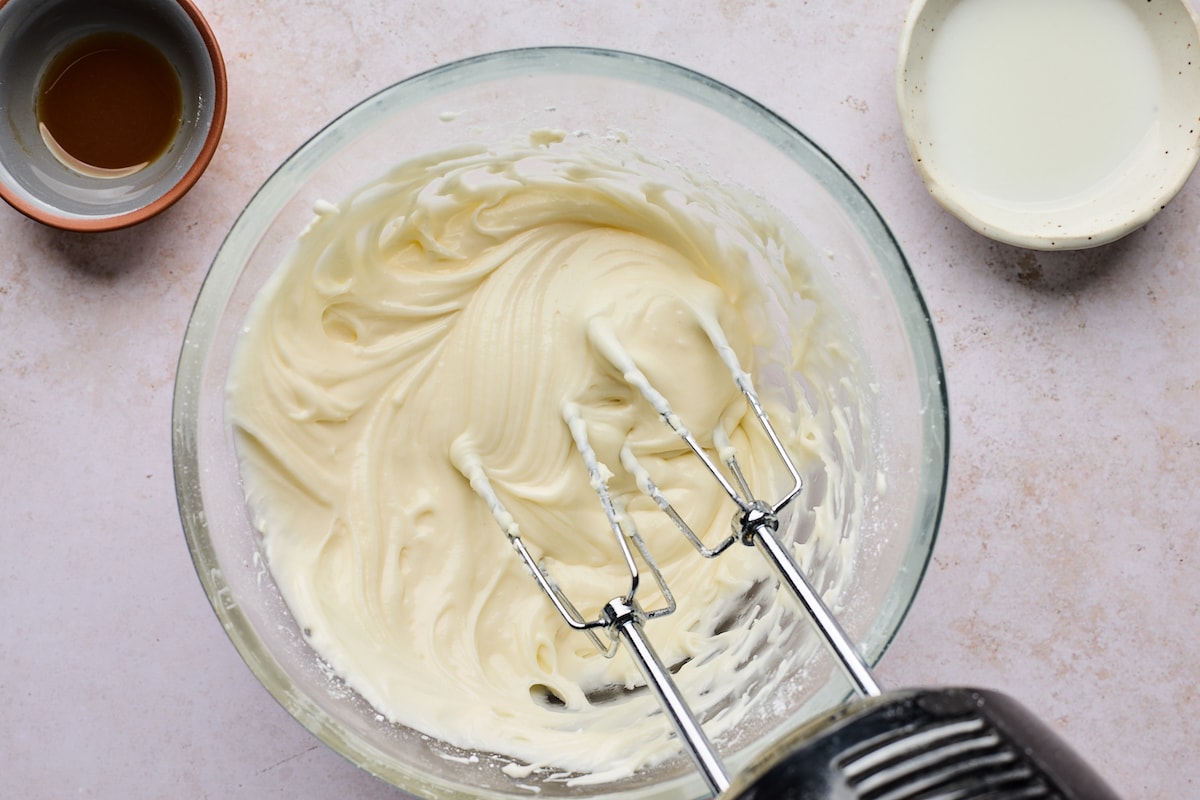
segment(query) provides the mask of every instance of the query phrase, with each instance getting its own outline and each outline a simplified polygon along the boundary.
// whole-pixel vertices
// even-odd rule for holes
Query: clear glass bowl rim
[[[908,613],[930,562],[945,502],[949,465],[949,406],[943,365],[933,322],[909,264],[891,230],[864,191],[829,154],[796,127],[757,101],[706,75],[665,60],[621,50],[570,46],[544,46],[495,51],[449,62],[399,81],[369,96],[331,120],[282,162],[249,200],[221,244],[202,283],[184,336],[177,368],[172,414],[174,475],[181,522],[196,572],[214,611],[241,657],[267,691],[316,737],[356,765],[408,791],[435,791],[440,798],[449,787],[423,785],[406,774],[380,774],[383,756],[364,740],[349,736],[314,717],[315,707],[289,690],[290,680],[235,608],[222,601],[221,563],[210,539],[201,495],[196,486],[199,468],[195,416],[208,350],[245,259],[272,220],[274,212],[336,151],[336,146],[410,104],[432,98],[444,89],[526,74],[577,74],[626,79],[687,97],[727,116],[767,140],[812,175],[837,198],[879,255],[885,278],[901,311],[926,407],[921,485],[927,488],[906,552],[903,586],[898,577],[892,591],[902,599],[889,610],[889,634],[864,655],[876,664],[894,639]],[[487,793],[452,793],[456,797],[493,796]]]

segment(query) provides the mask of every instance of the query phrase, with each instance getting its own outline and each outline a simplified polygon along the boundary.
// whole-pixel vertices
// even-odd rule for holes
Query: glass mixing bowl
[[[911,604],[931,553],[943,502],[947,461],[947,408],[941,363],[929,316],[903,255],[876,209],[843,170],[797,129],[756,102],[707,77],[661,61],[619,52],[569,48],[538,48],[480,56],[431,70],[382,91],[335,120],[288,159],[252,199],[226,238],[203,285],[183,343],[174,400],[174,465],[181,518],[196,569],[219,620],[251,670],[284,707],[316,736],[357,765],[415,796],[431,798],[558,796],[689,798],[704,795],[703,784],[682,755],[619,781],[572,787],[551,773],[511,779],[491,754],[463,752],[406,727],[388,723],[326,667],[304,638],[275,585],[247,511],[232,429],[225,416],[226,385],[234,348],[250,304],[313,216],[314,201],[341,199],[400,161],[460,143],[490,143],[544,129],[590,133],[740,191],[778,212],[801,236],[858,340],[868,378],[860,392],[872,424],[857,430],[859,455],[878,466],[885,479],[865,485],[854,540],[853,567],[835,605],[841,621],[871,663],[880,659]],[[735,771],[803,721],[844,699],[849,688],[829,659],[813,645],[811,658],[783,681],[764,708],[716,744]],[[820,579],[828,565],[814,565]]]

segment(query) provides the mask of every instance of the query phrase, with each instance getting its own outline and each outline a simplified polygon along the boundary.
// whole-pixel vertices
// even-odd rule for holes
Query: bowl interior
[[[876,210],[843,171],[792,126],[730,88],[670,64],[623,53],[550,47],[493,54],[442,67],[401,83],[363,102],[313,138],[273,175],[248,206],[222,246],[202,289],[183,345],[175,395],[174,438],[177,491],[185,531],[199,576],[231,638],[257,677],[297,719],[347,759],[421,797],[508,797],[529,795],[532,785],[542,796],[695,797],[703,786],[682,756],[622,781],[575,787],[550,774],[513,779],[493,754],[463,752],[381,718],[322,663],[305,641],[275,586],[247,514],[231,429],[224,415],[226,381],[239,331],[257,292],[283,261],[319,200],[339,200],[399,162],[458,143],[501,142],[547,128],[637,151],[748,192],[747,197],[776,209],[808,244],[807,259],[819,264],[863,350],[869,425],[855,431],[861,454],[879,464],[887,482],[868,486],[856,518],[854,569],[841,575],[837,613],[870,660],[880,658],[909,607],[929,558],[942,505],[947,455],[945,394],[938,351],[928,315],[902,254]],[[777,700],[719,744],[733,770],[745,763],[783,732],[844,697],[848,687],[804,630],[782,644],[816,653],[782,683]],[[820,563],[816,572],[835,577]]]
[[[1135,52],[1145,54],[1145,85],[1136,91],[1149,98],[1157,86],[1158,100],[1146,116],[1145,134],[1128,145],[1128,155],[1106,176],[1098,173],[1093,184],[1078,192],[1053,199],[1025,198],[990,190],[963,169],[961,152],[969,152],[972,159],[998,159],[998,154],[989,155],[991,143],[949,140],[945,132],[953,129],[935,122],[935,115],[947,116],[938,103],[931,103],[931,80],[947,84],[944,53],[957,44],[952,38],[964,35],[963,14],[946,21],[961,6],[981,7],[981,0],[915,0],[906,20],[899,56],[897,90],[902,121],[914,161],[926,185],[938,202],[978,232],[1003,242],[1039,249],[1077,249],[1108,243],[1145,223],[1177,193],[1200,157],[1200,64],[1196,57],[1200,43],[1194,12],[1185,0],[1148,3],[1131,0],[1115,0],[1101,4],[1061,3],[1056,6],[1074,14],[1109,9],[1131,22],[1125,26],[1131,60]],[[1061,93],[1059,108],[1071,108],[1076,99],[1091,95],[1071,89],[1086,79],[1072,73],[1072,64],[1057,64],[1041,84]],[[1029,122],[1024,129],[1034,135],[1041,128],[1056,126],[1050,116]],[[1017,43],[1020,31],[1003,27],[995,36]],[[994,95],[980,83],[977,95],[982,103]],[[1079,101],[1080,119],[1094,107]],[[1086,153],[1090,142],[1080,141],[1073,151]],[[1013,104],[1001,99],[992,108],[1006,108]],[[1019,58],[1019,44],[1011,53]]]
[[[101,5],[87,0],[10,0],[0,5],[0,75],[0,104],[6,124],[0,126],[0,195],[25,214],[63,228],[93,229],[117,227],[139,220],[169,205],[196,179],[213,154],[223,121],[225,105],[224,67],[211,32],[192,4],[159,0],[119,0]],[[111,32],[133,34],[160,50],[177,73],[182,93],[181,126],[168,151],[140,171],[123,177],[93,177],[65,167],[46,146],[39,131],[35,102],[43,76],[54,56],[83,36]]]

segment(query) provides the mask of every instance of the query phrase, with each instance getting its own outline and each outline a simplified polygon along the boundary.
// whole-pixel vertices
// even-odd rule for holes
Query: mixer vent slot
[[[837,762],[847,782],[860,800],[1049,800],[1060,796],[1048,787],[1034,765],[982,720],[973,718],[911,727],[885,734],[850,748]]]

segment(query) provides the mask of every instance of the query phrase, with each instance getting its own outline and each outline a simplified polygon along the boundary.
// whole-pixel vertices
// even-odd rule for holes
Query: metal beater
[[[716,558],[738,542],[758,550],[806,612],[858,695],[858,699],[805,726],[774,747],[764,760],[733,778],[643,631],[646,621],[673,613],[676,601],[642,538],[619,512],[607,486],[607,470],[597,459],[578,405],[566,402],[561,414],[587,469],[630,579],[626,593],[607,602],[595,619],[586,619],[522,541],[516,521],[495,492],[480,460],[471,453],[456,453],[455,463],[485,503],[541,588],[570,628],[584,632],[606,657],[612,657],[623,644],[636,663],[712,794],[727,800],[816,800],[824,798],[855,800],[941,800],[1053,798],[1068,800],[1116,800],[1116,795],[1066,745],[1013,700],[997,692],[975,689],[914,690],[884,693],[861,654],[778,537],[779,514],[803,492],[803,479],[775,430],[751,381],[719,326],[700,319],[700,323],[793,482],[782,498],[772,504],[754,496],[723,429],[713,433],[717,460],[686,427],[604,321],[596,319],[587,328],[590,343],[650,405],[702,463],[736,507],[730,534],[715,546],[706,545],[662,493],[627,445],[621,449],[621,464],[636,480],[639,490],[657,504],[703,558]],[[642,574],[633,550],[637,550],[662,594],[662,605],[647,610],[636,600]]]

